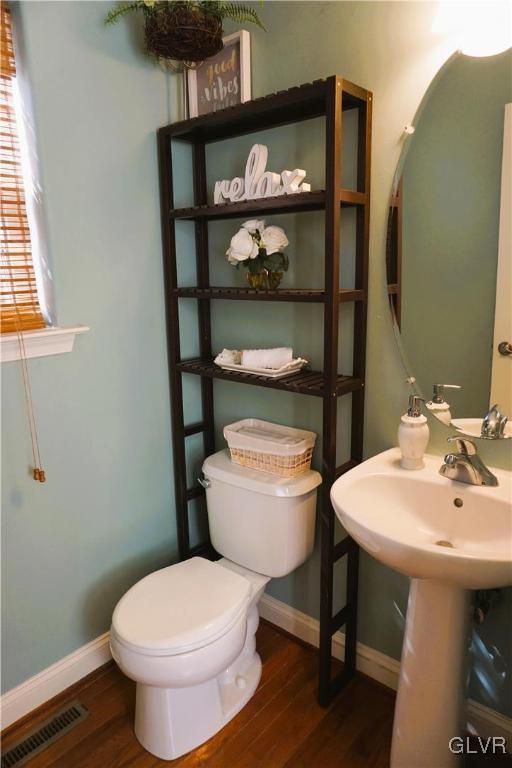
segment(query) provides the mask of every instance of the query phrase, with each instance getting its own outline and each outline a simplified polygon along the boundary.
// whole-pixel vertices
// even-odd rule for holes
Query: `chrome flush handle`
[[[207,489],[211,486],[211,482],[209,479],[205,478],[197,478],[199,483],[203,488]]]

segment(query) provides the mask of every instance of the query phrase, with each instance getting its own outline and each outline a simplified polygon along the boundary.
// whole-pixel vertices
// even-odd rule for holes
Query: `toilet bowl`
[[[137,583],[121,598],[113,613],[110,642],[112,655],[122,671],[137,683],[135,726],[136,736],[145,749],[163,760],[172,760],[197,747],[216,733],[245,705],[255,692],[261,676],[261,662],[256,650],[255,635],[259,621],[257,606],[269,578],[292,571],[311,554],[314,538],[316,490],[322,479],[313,471],[289,480],[232,464],[226,451],[207,458],[203,466],[206,481],[208,518],[213,545],[224,558],[214,562],[196,557],[152,573]]]
[[[212,736],[241,709],[257,687],[261,674],[261,662],[255,651],[255,634],[259,619],[256,606],[269,578],[242,569],[224,560],[213,562],[197,557],[149,575],[126,593],[116,608],[113,617],[110,643],[113,657],[123,672],[137,683],[135,733],[142,745],[149,751],[162,759],[173,759],[191,750]]]

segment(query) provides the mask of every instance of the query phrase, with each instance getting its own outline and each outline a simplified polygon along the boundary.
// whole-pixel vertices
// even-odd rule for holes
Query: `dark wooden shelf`
[[[187,141],[211,142],[279,126],[298,122],[321,116],[326,114],[326,102],[330,83],[326,80],[318,80],[311,83],[295,87],[249,101],[239,105],[198,117],[170,124],[160,129],[162,135]],[[342,106],[344,110],[359,107],[371,99],[371,94],[364,89],[340,78],[342,86]]]
[[[318,190],[288,195],[215,205],[207,205],[184,208],[177,208],[170,211],[171,218],[183,220],[216,219],[227,219],[251,215],[262,214],[266,215],[305,212],[325,209],[325,190]],[[366,204],[367,199],[365,194],[354,190],[346,190],[342,189],[339,194],[341,207],[352,207]]]
[[[234,371],[223,370],[210,359],[193,359],[181,361],[176,367],[183,373],[190,373],[203,377],[221,379],[303,394],[324,397],[324,377],[322,372],[312,371],[305,369],[280,379],[274,379],[262,376]],[[364,384],[361,379],[339,374],[337,380],[336,394],[340,396],[363,388]]]
[[[288,289],[258,290],[242,287],[209,287],[205,288],[195,287],[183,287],[173,290],[174,294],[181,298],[265,301],[308,302],[324,303],[327,294],[321,289]],[[340,302],[365,301],[365,291],[355,289],[344,289],[338,293]]]
[[[336,468],[336,479],[337,479],[347,472],[349,471],[359,464],[361,462],[354,460],[350,459],[341,465]]]
[[[320,587],[319,703],[325,707],[356,672],[357,650],[358,546],[349,536],[335,544],[335,517],[329,491],[336,478],[363,459],[364,390],[368,271],[372,104],[372,93],[336,75],[206,115],[165,126],[158,133],[164,275],[166,307],[178,550],[182,560],[199,551],[191,545],[189,505],[192,498],[202,505],[202,514],[206,514],[204,492],[188,486],[186,439],[192,435],[202,435],[204,457],[215,452],[214,379],[218,379],[314,396],[322,400],[322,486],[319,490],[323,505],[319,519],[321,550]],[[210,283],[210,220],[262,218],[274,214],[299,213],[320,210],[325,238],[314,260],[323,263],[324,280],[318,289],[292,288],[258,291],[248,288],[212,287]],[[323,371],[301,370],[278,380],[236,371],[226,371],[215,365],[212,358],[212,301],[219,299],[261,301],[316,302],[323,305]],[[325,141],[323,189],[286,196],[209,205],[207,144],[320,117],[324,118]],[[197,286],[179,287],[176,239],[176,220],[192,221],[195,233]],[[193,188],[192,207],[177,208],[174,196],[172,147],[176,140],[190,142]],[[342,208],[351,205],[355,220],[355,290],[340,290],[341,250]],[[358,167],[353,190],[342,189],[341,166],[343,139],[343,110],[357,110],[357,132],[353,155]],[[180,345],[180,300],[197,299],[198,337],[197,359],[183,360]],[[339,375],[340,302],[353,302],[352,355],[352,376]],[[338,397],[351,392],[350,451],[348,461],[337,467]],[[198,421],[185,425],[183,384],[186,373],[199,376],[201,395],[201,415]],[[341,557],[346,558],[346,604],[334,613],[334,565]],[[345,624],[345,655],[343,670],[332,676],[332,634]],[[200,551],[212,555],[210,539],[200,544]]]
[[[289,195],[215,205],[208,205],[174,209],[170,211],[171,218],[196,220],[201,219],[226,219],[256,214],[264,214],[293,213],[325,209],[325,191],[320,191],[298,193],[294,195]]]

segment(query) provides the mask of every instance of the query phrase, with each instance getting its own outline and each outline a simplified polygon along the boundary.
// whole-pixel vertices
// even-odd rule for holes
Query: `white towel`
[[[243,350],[242,355],[241,364],[245,367],[256,368],[277,369],[291,362],[293,358],[293,352],[292,348],[286,347],[281,348],[264,349],[248,350]]]
[[[217,355],[213,362],[218,365],[227,364],[236,365],[240,365],[241,361],[241,352],[237,350],[233,350],[223,349],[222,352]]]

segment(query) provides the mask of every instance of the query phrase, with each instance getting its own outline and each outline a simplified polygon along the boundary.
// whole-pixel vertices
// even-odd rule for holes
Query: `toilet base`
[[[225,726],[245,705],[254,694],[261,678],[261,660],[255,649],[254,633],[249,630],[245,645],[241,653],[229,667],[214,678],[194,686],[179,688],[161,688],[137,683],[136,695],[135,734],[140,743],[147,751],[164,760],[173,760],[201,745]],[[248,628],[258,622],[257,610],[254,606],[251,612],[256,614],[248,617]]]

